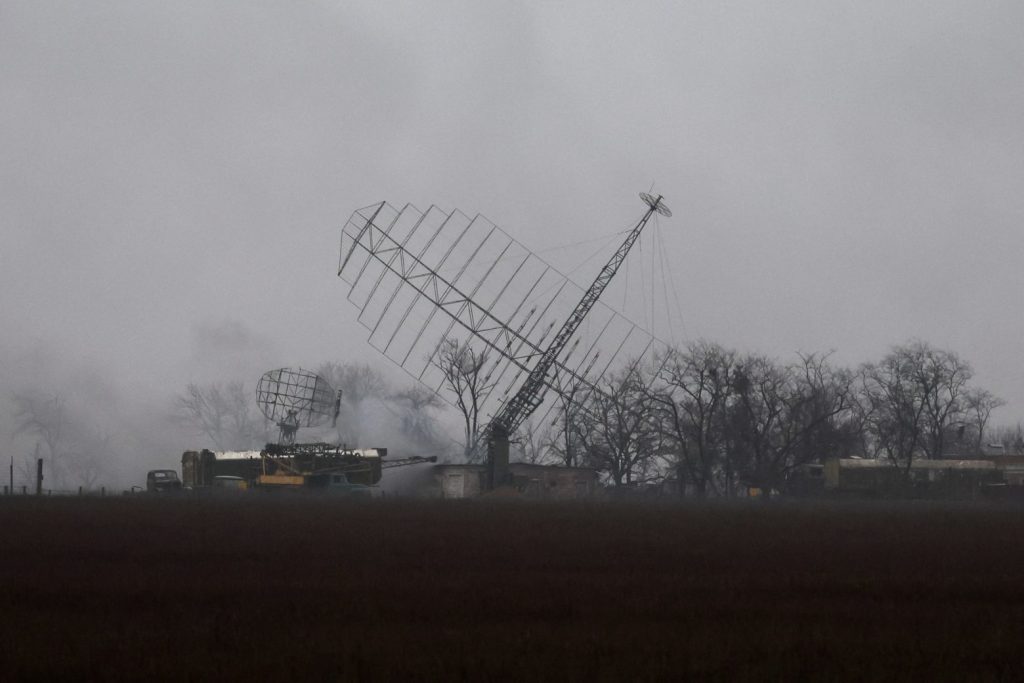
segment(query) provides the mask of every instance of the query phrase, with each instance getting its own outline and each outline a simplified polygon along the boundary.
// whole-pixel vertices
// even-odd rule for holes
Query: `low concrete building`
[[[572,467],[523,463],[510,463],[508,467],[511,482],[497,491],[533,500],[576,500],[588,498],[596,494],[599,488],[597,471],[591,468]],[[420,493],[426,497],[453,499],[478,497],[488,492],[489,470],[486,465],[463,464],[435,465],[429,483]]]

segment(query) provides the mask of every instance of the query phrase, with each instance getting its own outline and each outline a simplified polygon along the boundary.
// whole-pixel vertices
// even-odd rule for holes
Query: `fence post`
[[[101,487],[101,497],[104,497],[105,495],[105,486],[103,487]]]

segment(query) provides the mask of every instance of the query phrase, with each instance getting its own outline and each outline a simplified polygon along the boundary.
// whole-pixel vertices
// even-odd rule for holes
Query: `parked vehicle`
[[[150,493],[163,493],[179,491],[182,489],[182,483],[175,470],[162,469],[160,470],[152,470],[147,473],[147,479],[146,490]]]

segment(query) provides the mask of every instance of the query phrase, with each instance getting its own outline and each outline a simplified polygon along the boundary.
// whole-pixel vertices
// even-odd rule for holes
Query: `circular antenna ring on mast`
[[[647,193],[642,192],[640,195],[641,199],[652,209],[658,213],[666,217],[672,217],[672,212],[663,201],[661,195],[655,197]]]

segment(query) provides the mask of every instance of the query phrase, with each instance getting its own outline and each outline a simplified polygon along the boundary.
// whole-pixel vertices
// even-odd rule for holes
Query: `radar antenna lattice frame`
[[[280,429],[279,444],[293,444],[297,430],[301,427],[313,427],[324,423],[329,418],[337,419],[340,402],[340,391],[337,396],[327,380],[315,373],[300,369],[281,368],[265,372],[257,384],[257,402],[264,416],[275,423]]]
[[[430,370],[444,342],[460,336],[481,342],[497,357],[484,380],[493,380],[493,388],[483,399],[486,408],[480,413],[491,417],[472,450],[477,453],[499,424],[509,431],[516,429],[540,406],[548,389],[585,412],[587,397],[600,390],[598,382],[611,365],[626,356],[634,366],[649,358],[666,358],[659,341],[598,300],[654,213],[671,216],[660,195],[640,194],[648,208],[587,290],[583,290],[480,215],[470,218],[458,211],[446,212],[432,206],[425,213],[408,204],[400,211],[383,202],[355,211],[343,229],[338,275],[351,286],[348,298],[360,309],[359,321],[370,331],[370,344],[440,395],[440,385]],[[426,313],[417,304],[430,302]]]

